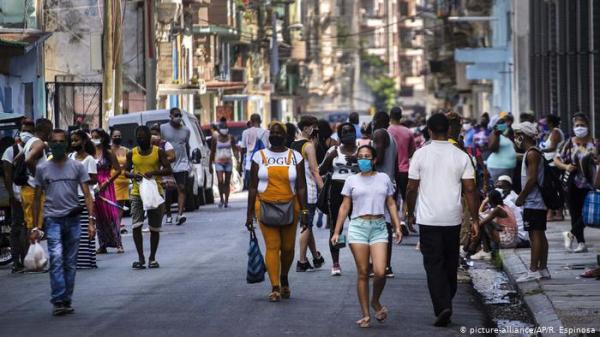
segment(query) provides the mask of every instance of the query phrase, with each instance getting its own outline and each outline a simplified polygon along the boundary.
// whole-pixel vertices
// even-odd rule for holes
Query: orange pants
[[[295,243],[299,210],[299,206],[297,202],[295,204],[295,214],[293,224],[285,226],[275,227],[266,226],[259,222],[265,243],[266,249],[265,258],[265,262],[270,281],[273,287],[281,285],[280,276],[287,276],[294,260],[295,248]],[[260,205],[257,201],[255,210],[257,219],[260,219]]]

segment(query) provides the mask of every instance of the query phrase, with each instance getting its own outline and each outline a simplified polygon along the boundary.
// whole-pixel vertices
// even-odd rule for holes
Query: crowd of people
[[[185,185],[190,168],[189,145],[190,130],[182,122],[182,112],[174,107],[170,112],[170,122],[151,127],[139,126],[135,131],[136,147],[129,149],[122,146],[122,133],[115,128],[108,134],[104,129],[70,128],[66,130],[54,128],[51,120],[39,119],[34,122],[28,119],[22,120],[17,137],[5,137],[1,143],[3,176],[10,207],[4,211],[11,224],[11,251],[13,258],[12,273],[25,272],[24,262],[29,245],[47,238],[52,303],[54,316],[72,313],[71,299],[75,281],[76,269],[98,268],[96,255],[109,253],[109,249],[115,249],[117,253],[124,253],[122,234],[128,231],[122,221],[125,209],[131,208],[133,239],[139,258],[132,265],[133,270],[147,268],[143,245],[142,227],[146,218],[150,234],[150,253],[147,263],[148,268],[159,268],[156,256],[166,206],[169,210],[165,223],[173,223],[170,214],[170,204],[176,199],[178,208],[174,223],[181,226],[186,220],[184,213]],[[140,194],[140,186],[147,181],[154,185],[157,193],[167,201],[156,205],[146,205]]]
[[[524,248],[532,251],[529,272],[517,278],[517,282],[552,278],[548,269],[548,241],[545,234],[548,222],[565,220],[565,207],[571,219],[571,230],[563,234],[565,250],[574,253],[586,252],[582,211],[587,193],[600,186],[599,159],[587,116],[579,113],[572,116],[572,136],[568,138],[560,127],[560,117],[548,115],[536,122],[532,114],[524,113],[519,116],[520,123],[515,126],[513,114],[502,113],[492,118],[485,112],[478,123],[451,112],[433,114],[426,120],[403,116],[402,108],[396,107],[389,112],[377,112],[370,123],[359,125],[358,113],[351,114],[347,122],[334,125],[311,116],[303,116],[297,124],[272,122],[267,130],[261,129],[260,115],[251,116],[252,127],[244,132],[241,144],[244,175],[249,192],[246,227],[251,231],[255,231],[254,222],[258,223],[266,243],[266,267],[272,287],[269,299],[275,302],[291,296],[289,272],[292,266],[297,225],[300,225],[300,253],[295,271],[302,272],[322,267],[326,263],[314,240],[313,223],[318,227],[326,226],[330,231],[331,276],[341,276],[340,249],[348,243],[356,264],[358,297],[363,317],[355,323],[362,327],[369,327],[371,318],[369,304],[380,322],[387,318],[387,309],[380,302],[386,278],[395,277],[390,264],[393,241],[399,243],[405,235],[419,233],[418,248],[422,253],[437,326],[447,326],[452,314],[452,301],[457,289],[457,270],[462,260],[490,260],[502,248]],[[560,193],[547,193],[549,181],[560,181],[568,197],[563,200]],[[369,277],[373,277],[373,294],[369,302]],[[342,232],[348,220],[347,238]],[[307,256],[308,250],[312,256],[312,265]]]

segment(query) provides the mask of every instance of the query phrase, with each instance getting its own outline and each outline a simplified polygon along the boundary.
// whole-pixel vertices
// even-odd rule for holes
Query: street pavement
[[[160,269],[131,270],[130,265],[136,258],[131,235],[124,235],[125,254],[98,255],[98,269],[78,271],[73,305],[76,310],[75,314],[62,317],[51,317],[50,292],[48,274],[11,274],[7,267],[0,268],[0,336],[41,336],[45,337],[86,336],[122,336],[126,337],[173,336],[461,336],[461,327],[483,327],[488,322],[470,284],[461,283],[454,304],[453,323],[446,329],[431,326],[434,319],[420,253],[415,248],[417,237],[407,237],[402,245],[394,247],[392,266],[397,278],[388,280],[381,302],[390,309],[389,318],[383,325],[374,320],[371,329],[358,329],[353,322],[361,318],[355,288],[355,267],[350,251],[346,248],[341,252],[343,276],[335,278],[329,275],[331,262],[327,244],[328,230],[315,228],[318,248],[326,258],[326,265],[320,270],[308,273],[295,273],[295,262],[290,275],[292,299],[270,304],[266,299],[270,288],[268,280],[260,284],[249,285],[245,282],[247,258],[248,234],[243,225],[245,221],[245,194],[236,194],[228,209],[219,209],[213,205],[203,207],[198,211],[188,214],[188,221],[182,226],[164,226],[157,258],[161,265]],[[145,234],[145,250],[149,250],[149,236]],[[259,234],[259,239],[264,254],[262,238]]]

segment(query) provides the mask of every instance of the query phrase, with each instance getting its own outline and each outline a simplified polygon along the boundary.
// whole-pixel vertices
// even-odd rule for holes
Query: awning
[[[20,32],[16,31],[10,32],[0,32],[0,56],[19,56],[27,53],[50,37],[51,33],[36,31],[33,32],[29,31]]]
[[[18,113],[14,113],[0,112],[0,123],[4,123],[15,122],[20,120],[25,116],[22,114]]]
[[[244,82],[221,81],[216,81],[212,80],[214,81],[207,81],[206,84],[207,90],[211,91],[215,91],[220,89],[225,90],[242,90],[246,88],[246,83]]]
[[[230,101],[245,101],[249,100],[250,96],[245,94],[232,94],[230,95],[223,95],[221,99],[223,102]]]
[[[162,96],[169,95],[196,95],[196,94],[200,95],[205,94],[207,90],[206,85],[202,83],[196,85],[190,84],[183,85],[175,84],[158,84],[158,95]]]

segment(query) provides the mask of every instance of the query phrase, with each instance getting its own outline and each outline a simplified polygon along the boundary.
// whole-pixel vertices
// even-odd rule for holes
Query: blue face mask
[[[503,123],[502,124],[498,124],[496,127],[497,130],[502,133],[506,131],[507,129],[507,125]]]
[[[372,160],[370,159],[358,159],[358,165],[361,172],[366,173],[371,172],[373,168]]]

